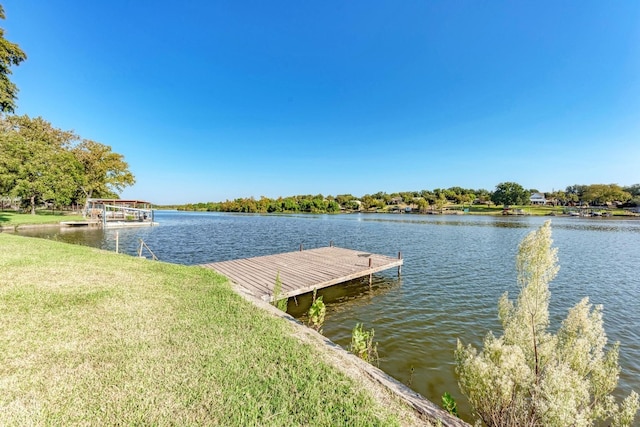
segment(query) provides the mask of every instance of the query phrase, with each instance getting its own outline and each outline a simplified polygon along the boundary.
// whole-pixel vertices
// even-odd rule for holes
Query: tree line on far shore
[[[614,184],[571,185],[562,190],[544,193],[534,189],[525,190],[520,184],[512,182],[504,182],[497,185],[493,191],[482,189],[468,189],[457,187],[442,189],[398,192],[394,193],[379,192],[358,197],[348,194],[334,196],[314,195],[296,195],[274,199],[263,196],[258,199],[252,198],[239,198],[222,202],[204,202],[170,206],[179,210],[194,211],[261,213],[334,213],[342,211],[371,211],[385,209],[391,206],[409,206],[416,210],[424,212],[453,204],[458,205],[513,205],[524,206],[530,204],[530,195],[537,193],[543,194],[547,204],[554,206],[602,206],[614,204],[627,207],[640,206],[640,183],[624,187]]]

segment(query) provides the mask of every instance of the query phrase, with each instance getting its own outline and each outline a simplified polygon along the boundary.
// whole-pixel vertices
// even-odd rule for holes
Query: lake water
[[[162,261],[189,265],[298,250],[301,243],[306,248],[327,246],[331,240],[337,246],[396,256],[401,250],[404,260],[401,279],[394,269],[375,275],[372,289],[364,282],[354,282],[320,292],[328,304],[324,335],[346,348],[350,342],[351,330],[358,321],[374,330],[382,369],[439,405],[443,392],[452,393],[465,419],[470,420],[466,403],[458,388],[454,372],[453,355],[457,339],[479,346],[488,330],[501,335],[497,312],[497,301],[506,290],[514,299],[517,295],[515,260],[518,244],[525,235],[538,227],[548,218],[532,217],[448,216],[363,214],[339,215],[262,215],[172,212],[160,211],[156,216],[159,227],[100,230],[63,229],[28,231],[19,233],[114,250],[116,230],[119,235],[121,253],[137,254],[140,237]],[[559,250],[560,272],[551,285],[552,330],[556,330],[568,309],[587,295],[593,304],[603,304],[605,327],[610,342],[621,341],[619,396],[626,396],[633,388],[640,393],[640,221],[554,217],[552,223],[554,244]],[[289,311],[296,316],[303,316],[310,303],[310,297],[299,297],[297,304],[290,300]]]

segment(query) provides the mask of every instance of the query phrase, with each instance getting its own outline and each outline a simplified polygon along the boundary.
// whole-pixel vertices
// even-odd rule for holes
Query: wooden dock
[[[397,258],[365,252],[329,246],[321,248],[272,255],[203,264],[203,267],[210,268],[226,276],[246,293],[267,301],[272,301],[276,279],[278,274],[282,284],[280,297],[285,298],[292,297],[355,279],[373,275],[371,274],[398,266],[399,275],[403,261],[400,253]]]

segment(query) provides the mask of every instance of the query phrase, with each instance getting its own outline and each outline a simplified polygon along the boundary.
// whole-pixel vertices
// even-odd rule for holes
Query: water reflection
[[[393,279],[375,275],[371,285],[369,287],[368,278],[356,279],[343,284],[322,289],[317,290],[317,297],[322,297],[324,302],[327,306],[327,315],[345,310],[349,310],[355,306],[365,306],[371,304],[375,298],[383,295],[395,289],[400,286],[402,282],[401,278]],[[287,312],[293,316],[306,323],[308,319],[307,314],[310,307],[313,301],[313,296],[310,292],[290,299]]]

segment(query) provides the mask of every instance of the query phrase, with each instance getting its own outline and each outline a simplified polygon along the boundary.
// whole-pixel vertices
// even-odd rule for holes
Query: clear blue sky
[[[111,146],[127,160],[138,182],[123,192],[121,197],[146,199],[162,204],[322,193],[326,195],[406,191],[456,186],[493,190],[500,181],[515,181],[527,188],[549,191],[575,184],[614,183],[625,185],[640,183],[640,1],[239,1],[86,1],[4,0],[6,38],[21,45],[29,59],[14,69],[13,80],[20,88],[17,113],[43,117],[59,127]]]

